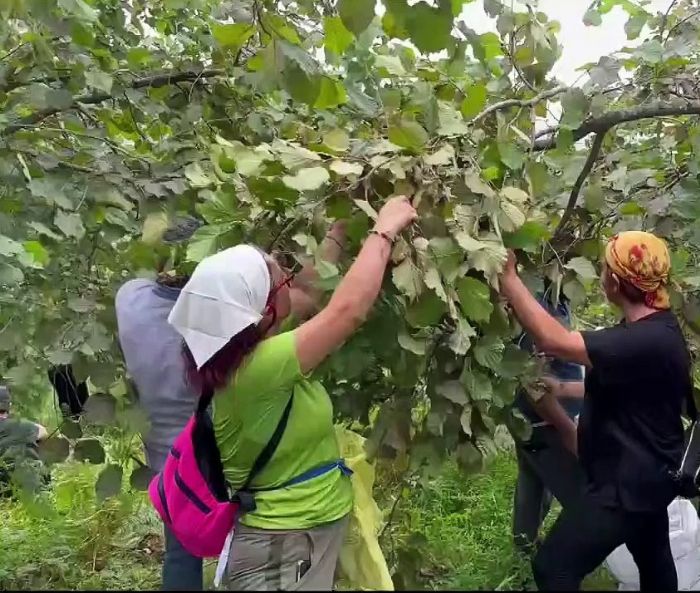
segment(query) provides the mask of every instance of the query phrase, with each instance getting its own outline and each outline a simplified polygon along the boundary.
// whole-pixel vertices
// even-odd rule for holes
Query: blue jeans
[[[168,528],[164,526],[165,538],[165,551],[162,575],[162,589],[167,591],[180,590],[199,591],[203,590],[203,562],[201,558],[194,557],[185,550],[177,539]]]

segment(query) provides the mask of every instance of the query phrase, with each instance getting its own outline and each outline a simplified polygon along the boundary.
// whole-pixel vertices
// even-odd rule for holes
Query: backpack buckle
[[[256,509],[255,497],[253,493],[248,491],[239,491],[236,496],[236,498],[240,505],[241,509],[243,513],[247,513],[255,511]]]

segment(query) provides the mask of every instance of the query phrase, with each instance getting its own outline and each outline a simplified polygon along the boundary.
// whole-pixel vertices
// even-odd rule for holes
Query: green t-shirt
[[[251,484],[255,488],[271,488],[282,484],[310,469],[339,459],[340,454],[333,422],[332,404],[326,391],[319,382],[310,380],[302,374],[296,354],[295,332],[289,331],[262,341],[245,361],[234,377],[229,387],[217,393],[213,402],[213,423],[226,478],[234,489],[243,485],[255,460],[274,432],[292,391],[294,398],[287,426],[275,453]],[[352,488],[350,480],[338,470],[333,470],[311,480],[289,487],[256,493],[257,509],[243,517],[241,522],[247,526],[265,529],[306,529],[340,519],[352,509]]]

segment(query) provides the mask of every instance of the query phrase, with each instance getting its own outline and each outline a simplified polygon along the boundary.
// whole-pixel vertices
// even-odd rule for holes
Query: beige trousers
[[[331,591],[333,587],[335,570],[340,550],[346,531],[348,520],[347,516],[337,521],[306,530],[288,530],[282,531],[258,529],[239,525],[232,543],[224,585],[226,589],[236,591]]]

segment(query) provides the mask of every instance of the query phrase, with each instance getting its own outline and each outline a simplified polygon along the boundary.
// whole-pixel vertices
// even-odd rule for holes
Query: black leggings
[[[533,561],[533,573],[539,590],[578,591],[583,578],[604,562],[607,556],[621,544],[626,544],[639,570],[641,591],[678,591],[677,576],[669,539],[669,524],[667,510],[650,513],[633,513],[618,509],[604,508],[586,496],[580,505],[564,508]]]

